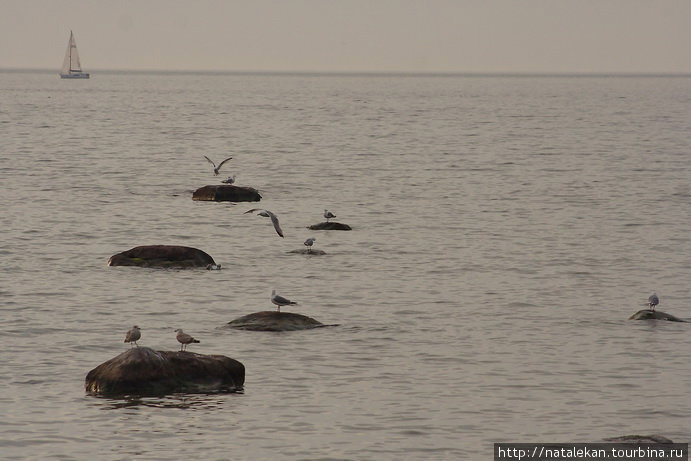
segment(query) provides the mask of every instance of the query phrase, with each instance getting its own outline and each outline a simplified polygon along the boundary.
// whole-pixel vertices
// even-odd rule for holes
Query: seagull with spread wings
[[[278,218],[275,214],[268,210],[254,208],[256,209],[251,209],[245,212],[244,214],[255,212],[258,212],[257,215],[270,218],[275,230],[279,236],[283,238],[284,236],[283,232],[280,226]]]
[[[205,155],[204,156],[204,157],[207,161],[213,165],[214,169],[214,173],[215,175],[219,175],[219,171],[222,166],[228,161],[232,159],[232,157],[227,158],[224,160],[217,166],[216,165],[210,158]]]

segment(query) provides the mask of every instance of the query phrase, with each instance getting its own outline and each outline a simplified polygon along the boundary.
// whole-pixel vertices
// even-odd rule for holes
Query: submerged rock
[[[291,331],[317,328],[327,326],[312,318],[299,314],[286,312],[270,311],[262,311],[243,316],[229,322],[227,326],[231,328],[255,331]]]
[[[159,395],[177,392],[234,392],[243,390],[245,375],[244,365],[238,361],[222,355],[206,355],[183,351],[156,351],[147,347],[134,347],[103,363],[89,372],[85,379],[85,390],[90,393],[116,395]]]
[[[212,257],[203,251],[192,247],[169,245],[149,245],[147,246],[139,246],[117,254],[110,257],[108,261],[108,266],[130,266],[151,267],[174,268],[205,267],[210,265],[215,266],[216,264]]]
[[[627,435],[603,439],[607,442],[637,444],[656,443],[671,444],[675,442],[665,437],[660,435],[653,434],[651,435]]]
[[[649,309],[642,309],[637,312],[628,318],[631,320],[644,320],[649,319],[664,320],[678,322],[687,322],[684,320],[676,317],[670,314],[665,313],[661,311],[653,311]]]
[[[337,222],[322,222],[320,223],[311,225],[311,226],[307,227],[312,230],[346,230],[348,231],[353,229],[349,225]]]
[[[198,189],[193,192],[192,200],[197,201],[229,201],[234,202],[257,201],[261,201],[261,196],[256,189],[249,187],[244,187],[232,185],[207,185]]]
[[[326,255],[326,252],[322,250],[318,249],[294,249],[296,250],[292,250],[288,253],[296,254],[315,255]]]

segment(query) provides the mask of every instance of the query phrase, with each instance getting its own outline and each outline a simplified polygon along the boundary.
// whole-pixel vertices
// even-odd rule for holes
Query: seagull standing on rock
[[[135,325],[126,333],[126,337],[125,338],[124,343],[128,343],[132,344],[133,343],[138,347],[137,341],[141,338],[141,333],[140,328],[136,325]]]
[[[182,329],[177,329],[175,330],[177,333],[176,338],[179,343],[181,343],[181,347],[180,351],[186,350],[187,345],[193,343],[200,343],[200,341],[194,338],[190,334],[184,333]]]
[[[308,252],[311,252],[312,246],[316,240],[316,238],[311,237],[313,238],[308,238],[308,239],[304,241],[304,245],[307,246],[308,250]]]
[[[236,177],[234,174],[232,177],[228,177],[227,179],[220,181],[225,184],[231,185],[235,183],[235,179]]]
[[[323,215],[326,219],[328,223],[330,218],[334,218],[337,216],[328,210],[326,208]]]
[[[270,218],[275,230],[279,236],[283,238],[284,236],[282,229],[280,227],[279,221],[276,215],[268,210],[262,209],[258,209],[254,208],[256,209],[251,209],[245,212],[244,214],[255,212],[258,212],[257,215]]]
[[[654,293],[648,298],[648,302],[649,308],[653,311],[655,311],[655,307],[659,304],[659,299],[656,293]]]
[[[219,175],[219,171],[222,166],[228,161],[232,159],[232,157],[227,158],[221,162],[218,166],[208,157],[204,155],[205,159],[214,166],[214,173],[215,175]]]
[[[277,294],[275,290],[272,290],[271,298],[271,302],[277,306],[277,311],[280,312],[280,307],[282,306],[291,305],[295,305],[299,303],[295,302],[294,302],[287,299]]]

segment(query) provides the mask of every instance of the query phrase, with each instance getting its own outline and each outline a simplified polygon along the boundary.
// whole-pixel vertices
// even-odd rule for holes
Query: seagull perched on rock
[[[308,252],[311,252],[311,248],[314,243],[316,240],[316,238],[312,238],[314,237],[310,238],[309,238],[304,241],[304,245],[307,246],[308,250]]]
[[[230,157],[224,160],[217,166],[216,165],[210,158],[204,155],[205,159],[214,166],[214,173],[215,175],[219,175],[219,171],[222,166],[228,161],[232,159],[232,157]]]
[[[648,302],[649,308],[653,311],[655,311],[655,307],[659,304],[659,299],[656,293],[654,293],[648,298]]]
[[[221,181],[222,183],[231,185],[235,183],[235,179],[236,177],[234,174],[232,177],[228,177],[227,179]]]
[[[257,215],[270,218],[275,230],[280,237],[284,237],[283,231],[280,227],[279,221],[276,215],[268,210],[262,209],[258,209],[254,208],[256,209],[251,209],[245,212],[244,214],[255,212],[258,212]]]
[[[326,208],[323,215],[326,219],[328,223],[330,218],[334,218],[337,216],[328,210]]]
[[[133,343],[138,347],[137,341],[141,338],[141,333],[140,328],[136,325],[135,325],[128,331],[127,331],[124,343]]]
[[[184,333],[182,329],[176,329],[177,334],[176,337],[177,341],[181,343],[181,351],[186,350],[187,345],[193,343],[200,343],[200,341],[194,338],[190,335],[186,333]]]
[[[282,306],[291,305],[295,305],[299,303],[295,302],[294,302],[287,299],[277,294],[275,290],[272,290],[271,298],[271,302],[277,306],[277,311],[280,312],[280,307]]]

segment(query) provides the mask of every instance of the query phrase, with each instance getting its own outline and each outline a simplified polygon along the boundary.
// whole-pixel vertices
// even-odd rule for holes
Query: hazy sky
[[[691,73],[691,0],[245,0],[0,0],[0,68],[60,69],[70,30],[74,31],[84,69],[91,72],[101,69],[274,71],[483,72],[606,72]]]

